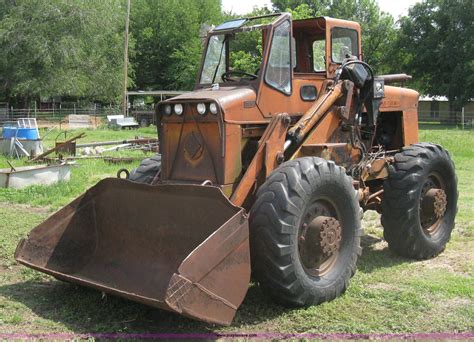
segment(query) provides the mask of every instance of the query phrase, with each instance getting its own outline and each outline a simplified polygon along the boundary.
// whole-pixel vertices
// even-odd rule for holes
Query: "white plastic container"
[[[64,163],[65,164],[51,165],[41,165],[17,167],[15,169],[9,168],[0,169],[0,187],[7,188],[18,188],[18,189],[34,185],[49,185],[54,184],[60,181],[69,181],[70,177],[70,164]]]

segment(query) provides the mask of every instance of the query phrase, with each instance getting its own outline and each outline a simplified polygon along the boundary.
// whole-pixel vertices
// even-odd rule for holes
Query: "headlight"
[[[171,105],[167,104],[169,105],[165,105],[163,109],[164,113],[164,114],[168,116],[172,114],[172,110]]]
[[[174,111],[176,115],[182,115],[183,113],[183,108],[182,104],[175,104],[174,107]]]
[[[197,110],[200,115],[204,115],[206,112],[206,107],[204,103],[198,103],[197,106]]]
[[[212,114],[216,115],[218,111],[217,106],[215,103],[211,103],[209,106],[209,109]]]

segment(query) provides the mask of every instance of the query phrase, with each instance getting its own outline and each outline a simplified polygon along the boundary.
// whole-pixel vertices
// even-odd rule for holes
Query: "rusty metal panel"
[[[186,180],[200,182],[207,180],[211,181],[215,184],[224,184],[224,170],[223,166],[224,162],[221,151],[221,142],[219,128],[217,122],[212,123],[208,122],[202,122],[198,124],[194,122],[187,122],[183,123],[169,123],[163,124],[162,154],[163,156],[163,172],[162,176],[164,180]]]
[[[417,109],[418,105],[418,101],[419,93],[414,90],[410,89],[391,86],[385,86],[385,96],[381,103],[380,108],[381,112],[392,111],[401,111]]]
[[[402,112],[402,121],[403,143],[406,146],[418,142],[418,103],[419,93],[414,90],[404,88],[389,86],[385,86],[385,97],[382,102],[380,108],[381,112]]]
[[[242,140],[242,131],[240,125],[224,123],[225,131],[224,150],[225,148],[224,167],[223,184],[229,184],[237,182],[241,175],[242,169],[242,156],[241,152],[242,148],[241,144]]]
[[[403,141],[405,146],[419,142],[418,131],[418,113],[417,109],[408,110],[404,111],[402,115],[403,125]]]

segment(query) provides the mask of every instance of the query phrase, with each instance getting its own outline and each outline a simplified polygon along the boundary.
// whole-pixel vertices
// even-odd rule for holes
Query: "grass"
[[[124,165],[109,165],[100,160],[80,161],[73,170],[70,182],[47,187],[40,186],[19,190],[0,189],[0,333],[42,333],[141,332],[214,332],[221,333],[244,332],[315,333],[399,333],[422,332],[472,332],[474,328],[474,183],[471,178],[474,167],[474,131],[444,130],[421,130],[420,141],[429,141],[442,144],[451,152],[456,164],[459,181],[459,210],[452,238],[445,251],[435,259],[424,261],[415,261],[399,257],[391,253],[384,241],[378,214],[367,211],[364,220],[363,254],[358,263],[358,270],[345,294],[332,302],[308,308],[292,309],[281,307],[266,297],[256,285],[251,285],[247,296],[231,327],[220,327],[197,322],[171,313],[155,309],[112,296],[103,296],[100,292],[65,283],[16,264],[12,256],[18,240],[49,215],[102,178],[114,175],[117,169],[124,167],[130,168],[139,163]],[[137,132],[122,132],[102,130],[87,131],[87,141],[133,138],[136,134],[152,137],[155,133],[153,129],[142,129]],[[49,145],[53,142],[54,137],[51,133],[46,140]],[[6,160],[1,156],[0,167],[6,167]],[[127,155],[142,156],[139,152],[128,152]]]

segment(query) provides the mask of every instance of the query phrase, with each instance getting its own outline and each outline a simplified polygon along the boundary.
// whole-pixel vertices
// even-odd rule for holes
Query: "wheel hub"
[[[432,176],[427,179],[422,188],[420,200],[420,219],[423,230],[429,235],[435,234],[439,229],[441,220],[444,216],[446,212],[448,202],[446,193],[440,181],[436,177]]]
[[[342,229],[339,223],[339,221],[332,217],[319,217],[314,220],[319,227],[320,235],[320,245],[324,255],[329,256],[333,255],[339,249],[342,236]]]
[[[428,190],[423,200],[423,207],[424,211],[425,211],[438,219],[444,216],[446,211],[447,203],[447,197],[445,191],[441,189],[431,188],[433,189]]]
[[[300,246],[299,245],[300,254],[303,264],[306,268],[313,271],[312,273],[319,273],[322,264],[326,263],[330,259],[336,255],[339,250],[342,238],[342,228],[339,222],[336,218],[327,216],[317,216],[307,224],[306,223],[302,225],[303,230],[299,238]]]

